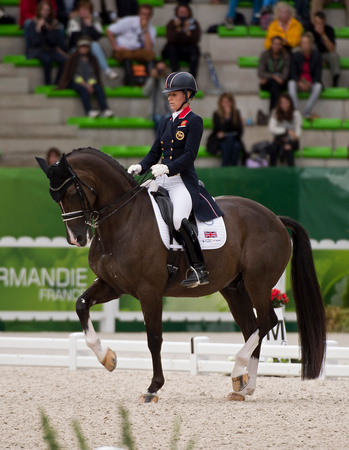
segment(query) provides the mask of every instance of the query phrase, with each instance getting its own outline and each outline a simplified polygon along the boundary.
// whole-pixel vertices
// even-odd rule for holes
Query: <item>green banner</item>
[[[286,215],[300,222],[307,230],[311,238],[318,240],[327,239],[337,240],[342,239],[349,239],[349,217],[348,213],[349,197],[349,168],[290,168],[284,167],[257,169],[235,168],[214,168],[197,170],[199,176],[213,196],[226,195],[236,195],[250,198],[264,205],[278,215]],[[24,236],[36,237],[41,236],[53,237],[58,236],[65,236],[65,229],[60,216],[60,207],[50,198],[47,178],[39,168],[0,168],[0,202],[1,208],[0,237],[7,236],[19,237]]]
[[[2,311],[12,310],[21,311],[75,311],[75,301],[92,283],[95,276],[89,268],[87,263],[88,249],[68,248],[58,248],[0,247],[0,294]],[[97,309],[102,308],[98,305]]]

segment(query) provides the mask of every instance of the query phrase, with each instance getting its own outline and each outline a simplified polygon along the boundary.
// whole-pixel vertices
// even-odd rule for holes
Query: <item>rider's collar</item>
[[[189,112],[191,112],[191,110],[190,106],[187,106],[187,107],[181,110],[182,111],[177,111],[173,113],[172,114],[172,121],[173,121],[178,117],[180,119],[182,119],[186,117]]]

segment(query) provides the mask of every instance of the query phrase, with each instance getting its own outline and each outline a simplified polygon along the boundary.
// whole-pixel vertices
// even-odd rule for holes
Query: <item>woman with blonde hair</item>
[[[216,153],[210,149],[210,145],[216,145],[218,150],[222,155],[222,166],[236,166],[238,163],[240,152],[242,149],[241,137],[243,132],[243,125],[240,112],[236,107],[235,100],[231,93],[224,93],[219,97],[217,109],[213,115],[213,131],[209,138],[207,145],[209,153]]]
[[[290,50],[295,47],[299,46],[301,36],[303,29],[302,25],[295,17],[295,9],[286,3],[278,2],[274,9],[274,14],[275,18],[269,25],[265,42],[265,49],[270,49],[272,38],[279,35],[283,41],[284,49]]]

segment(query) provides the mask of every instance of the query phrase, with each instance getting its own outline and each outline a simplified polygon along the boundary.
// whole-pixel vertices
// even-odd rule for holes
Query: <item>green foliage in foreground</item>
[[[132,435],[131,424],[129,416],[129,412],[124,406],[120,405],[118,409],[121,419],[121,432],[122,440],[121,444],[125,449],[132,450],[136,450],[136,447],[134,439]],[[50,423],[48,416],[43,409],[40,409],[41,422],[45,440],[48,446],[48,450],[61,450],[62,448],[59,444],[57,438],[57,433]],[[87,444],[80,425],[77,420],[73,420],[71,423],[78,441],[80,450],[91,450]],[[177,450],[180,439],[180,434],[181,420],[180,418],[174,421],[173,430],[171,438],[170,447],[171,450]],[[195,439],[191,438],[185,450],[194,450]]]

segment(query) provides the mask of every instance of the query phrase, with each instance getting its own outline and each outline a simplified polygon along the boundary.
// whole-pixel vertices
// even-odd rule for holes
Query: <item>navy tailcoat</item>
[[[160,162],[168,167],[170,176],[179,174],[191,196],[192,200],[194,213],[200,221],[208,221],[223,215],[223,213],[205,188],[199,184],[198,178],[194,166],[194,162],[197,156],[203,132],[203,123],[202,118],[191,111],[190,107],[186,107],[173,121],[172,116],[165,118],[160,122],[155,140],[148,154],[140,163],[144,172],[152,166]]]

